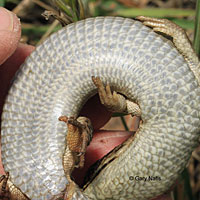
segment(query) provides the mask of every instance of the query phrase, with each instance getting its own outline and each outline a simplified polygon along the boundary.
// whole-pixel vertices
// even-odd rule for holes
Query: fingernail
[[[16,31],[13,29],[17,28],[14,26],[16,26],[14,18],[17,16],[13,13],[2,7],[0,7],[0,30],[9,31]]]

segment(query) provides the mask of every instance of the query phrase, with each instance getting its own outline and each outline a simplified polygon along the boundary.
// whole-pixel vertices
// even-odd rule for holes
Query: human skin
[[[21,27],[20,22],[16,15],[9,11],[4,8],[0,7],[0,117],[1,115],[5,98],[9,89],[10,83],[15,73],[28,55],[34,50],[34,47],[32,46],[20,43],[21,31]],[[86,155],[86,166],[83,170],[85,174],[85,172],[89,166],[106,154],[116,146],[126,140],[133,133],[125,131],[99,131],[99,128],[103,126],[111,117],[111,113],[106,110],[100,103],[97,95],[88,101],[81,111],[81,115],[85,116],[91,119],[93,125],[95,130],[94,136],[93,140],[88,148]],[[171,199],[168,194],[159,197],[153,200],[169,200]],[[0,161],[0,174],[4,174],[2,163]]]

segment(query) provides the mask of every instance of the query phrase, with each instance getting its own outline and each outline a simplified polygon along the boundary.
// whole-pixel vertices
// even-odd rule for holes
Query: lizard
[[[98,92],[102,103],[113,111],[119,110],[129,114],[140,116],[142,121],[136,134],[114,150],[100,161],[90,179],[82,189],[76,188],[72,193],[70,198],[79,200],[86,199],[149,199],[166,191],[175,181],[186,165],[192,152],[198,143],[200,127],[200,113],[199,60],[185,34],[181,28],[168,20],[144,17],[140,16],[135,20],[118,17],[101,17],[91,18],[71,24],[54,34],[35,50],[25,62],[16,76],[6,100],[2,117],[2,158],[5,170],[9,172],[9,177],[4,175],[1,179],[3,193],[10,192],[6,184],[10,182],[25,196],[30,199],[50,199],[64,191],[70,180],[66,178],[63,166],[63,157],[65,149],[66,126],[57,119],[62,115],[78,119],[78,114],[82,106],[91,96]],[[156,32],[160,32],[171,37],[172,42],[159,34]],[[144,180],[149,177],[149,181],[136,181],[136,176]],[[159,177],[158,182],[150,177]],[[16,195],[13,199],[20,199]],[[67,172],[69,176],[71,172]]]

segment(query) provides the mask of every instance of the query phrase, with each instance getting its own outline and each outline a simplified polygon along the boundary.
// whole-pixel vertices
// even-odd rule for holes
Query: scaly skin
[[[105,86],[109,84],[112,89],[125,95],[129,100],[138,104],[141,111],[142,123],[135,137],[132,137],[120,147],[104,158],[96,170],[92,180],[85,185],[83,193],[78,190],[74,194],[73,199],[115,199],[125,200],[148,199],[163,193],[172,185],[184,168],[190,157],[192,151],[197,146],[200,128],[200,111],[199,62],[193,53],[182,53],[180,47],[175,48],[172,43],[138,21],[128,19],[112,17],[99,17],[78,22],[70,25],[53,35],[43,44],[36,49],[26,61],[17,75],[7,98],[2,118],[2,154],[5,170],[10,172],[11,181],[25,193],[30,199],[39,200],[50,199],[65,189],[67,182],[62,165],[62,157],[64,150],[66,127],[56,119],[62,115],[77,117],[80,109],[86,100],[98,91],[92,81],[92,76],[100,78]],[[136,177],[150,178],[154,180],[138,181]],[[157,21],[150,22],[149,26],[154,26]]]

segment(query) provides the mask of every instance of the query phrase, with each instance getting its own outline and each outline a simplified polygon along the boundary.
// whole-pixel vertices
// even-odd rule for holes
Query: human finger
[[[12,55],[16,49],[18,45],[20,39],[21,33],[21,28],[20,21],[15,14],[2,7],[0,7],[0,65]]]

